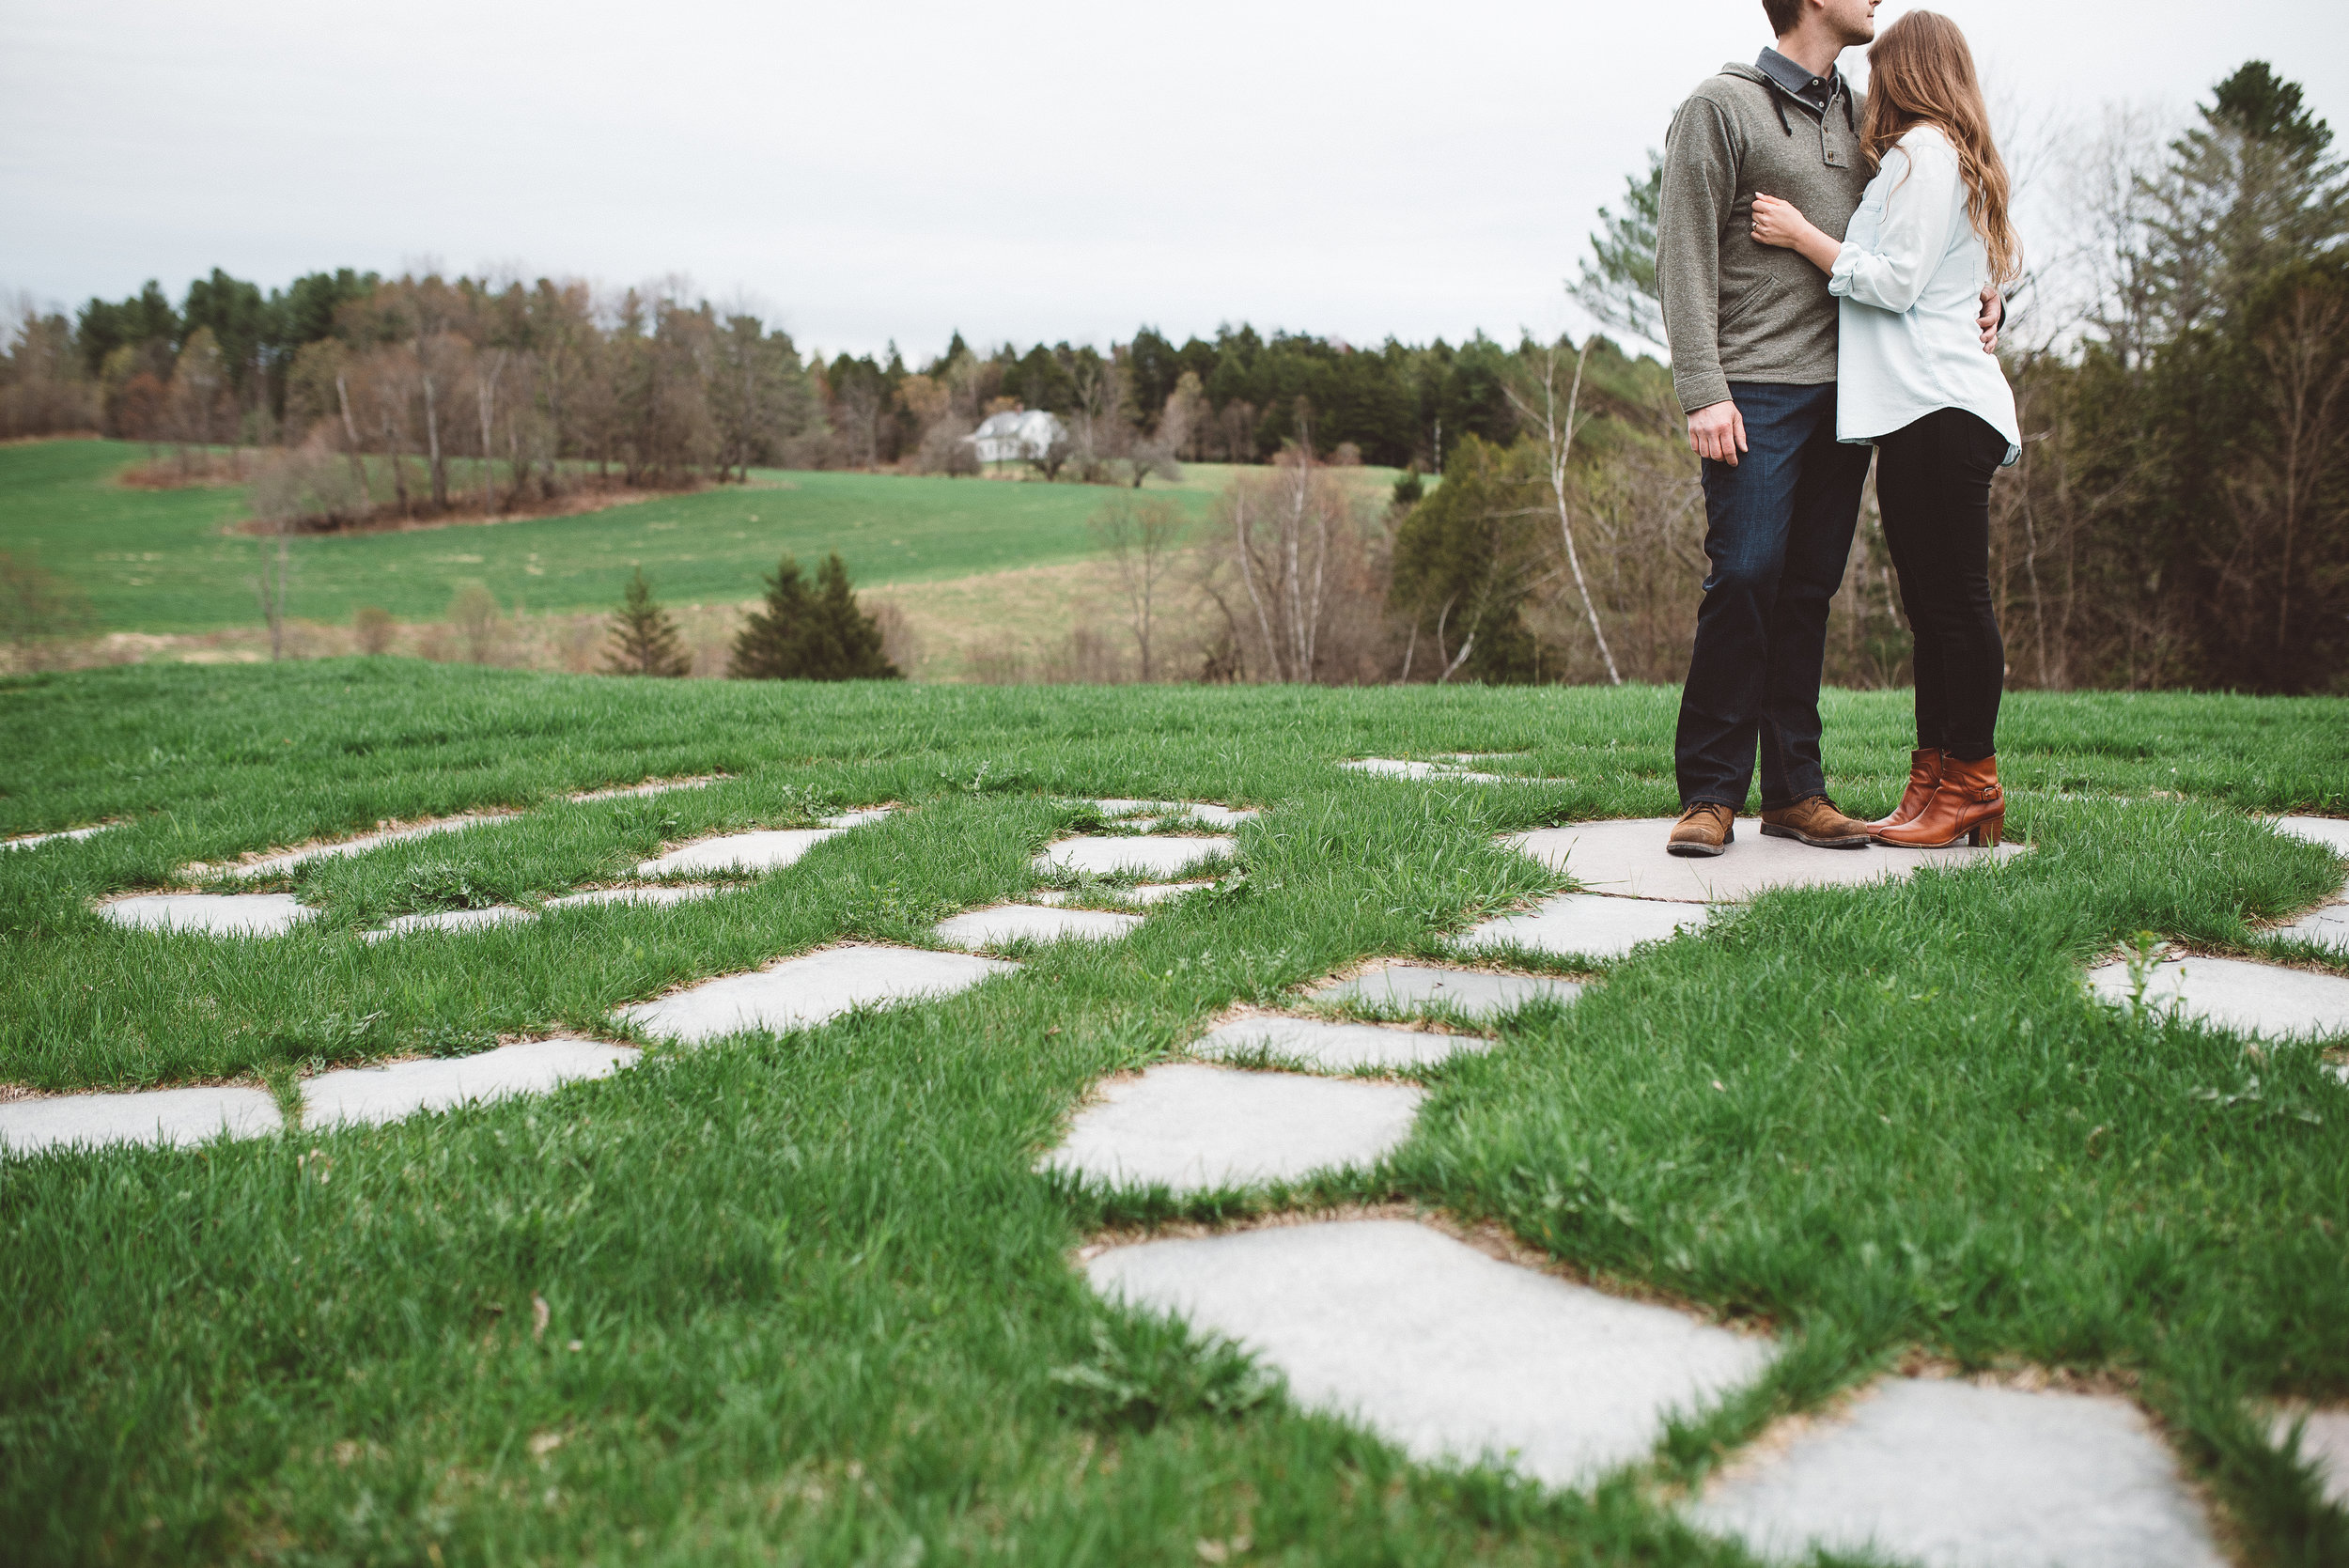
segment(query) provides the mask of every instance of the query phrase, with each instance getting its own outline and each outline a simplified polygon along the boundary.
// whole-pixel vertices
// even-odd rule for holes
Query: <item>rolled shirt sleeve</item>
[[[1843,245],[1828,282],[1831,294],[1888,312],[1905,313],[1915,306],[1948,251],[1963,176],[1955,153],[1937,139],[1917,138],[1888,150],[1882,172],[1889,185],[1876,244],[1867,248],[1848,240]]]

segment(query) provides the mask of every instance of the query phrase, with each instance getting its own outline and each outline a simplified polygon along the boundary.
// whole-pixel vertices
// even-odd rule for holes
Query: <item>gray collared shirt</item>
[[[1806,69],[1771,47],[1764,47],[1756,60],[1756,69],[1767,75],[1788,92],[1823,115],[1846,89],[1838,70],[1831,68],[1827,77],[1814,76]]]

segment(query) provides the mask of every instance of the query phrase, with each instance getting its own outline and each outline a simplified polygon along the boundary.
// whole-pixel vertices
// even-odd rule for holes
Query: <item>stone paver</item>
[[[1189,881],[1170,883],[1144,883],[1128,886],[1098,889],[1091,895],[1141,905],[1149,905],[1205,890],[1215,885],[1212,881]],[[1067,904],[1078,895],[1067,892],[1048,889],[1030,895],[1038,903],[1056,906]]]
[[[2223,1561],[2171,1456],[2135,1406],[2118,1398],[2028,1392],[1948,1381],[1893,1379],[1870,1391],[1844,1419],[1829,1420],[1799,1435],[1784,1452],[1723,1477],[1689,1513],[1693,1523],[1715,1533],[1740,1537],[1758,1552],[1780,1560],[1806,1560],[1812,1546],[1853,1553],[1871,1547],[1891,1559],[1938,1568],[2220,1568]]]
[[[511,813],[475,813],[362,835],[340,842],[310,846],[226,869],[228,876],[254,877],[280,874],[310,861],[365,853],[389,844],[471,829],[511,819]]]
[[[1052,844],[1036,860],[1037,868],[1060,868],[1102,875],[1128,873],[1173,877],[1207,856],[1233,854],[1237,841],[1229,835],[1141,837],[1080,835]]]
[[[860,1006],[943,997],[1019,967],[1010,961],[877,944],[856,944],[817,951],[758,970],[720,977],[653,1001],[624,1007],[618,1013],[656,1035],[692,1044],[747,1030],[783,1031],[818,1025]]]
[[[666,884],[647,887],[624,887],[592,890],[547,900],[542,908],[552,909],[616,904],[664,906],[711,897],[728,890],[721,886],[703,884]]]
[[[1671,1309],[1627,1301],[1498,1261],[1441,1233],[1403,1219],[1289,1225],[1197,1239],[1154,1241],[1100,1252],[1085,1265],[1096,1289],[1141,1307],[1181,1314],[1196,1327],[1233,1338],[1286,1377],[1292,1396],[1305,1405],[1354,1417],[1419,1459],[1510,1459],[1526,1475],[1555,1485],[1578,1485],[1649,1455],[1672,1413],[1705,1405],[1763,1373],[1774,1351],[1768,1343],[1701,1324]]]
[[[2349,1511],[2349,1408],[2278,1412],[2271,1422],[2270,1436],[2280,1448],[2295,1421],[2304,1421],[2298,1452],[2303,1460],[2314,1463],[2323,1495],[2333,1506]]]
[[[28,849],[41,845],[55,842],[83,840],[119,825],[105,823],[75,829],[23,835],[0,841],[0,850],[14,849]]]
[[[814,846],[848,830],[839,828],[755,831],[723,835],[694,843],[636,865],[634,874],[646,877],[724,870],[769,871],[791,865]]]
[[[1393,963],[1375,967],[1356,978],[1332,984],[1310,993],[1311,1001],[1414,1013],[1441,1008],[1467,1017],[1481,1019],[1504,1014],[1538,1001],[1573,1001],[1582,991],[1579,983],[1549,977],[1501,974],[1412,964]]]
[[[1459,946],[1469,950],[1503,945],[1513,945],[1563,955],[1611,958],[1626,955],[1641,942],[1669,939],[1681,931],[1700,929],[1709,916],[1711,907],[1581,893],[1565,893],[1547,899],[1531,911],[1496,918],[1480,924],[1459,939]]]
[[[723,779],[725,775],[708,775],[669,780],[655,780],[630,786],[618,786],[570,794],[568,798],[572,803],[587,803],[611,800],[651,797],[670,792],[705,787]]]
[[[2271,939],[2302,941],[2349,954],[2349,903],[2336,903],[2320,908],[2292,924],[2267,933]]]
[[[1233,808],[1212,802],[1156,800],[1113,798],[1090,801],[1104,817],[1122,821],[1139,817],[1166,817],[1183,815],[1206,826],[1228,828],[1254,819],[1261,814],[1254,808]]]
[[[2190,956],[2156,962],[2148,975],[2144,1004],[2156,1014],[2177,1007],[2184,1015],[2226,1029],[2277,1038],[2312,1035],[2320,1038],[2349,1034],[2349,979],[2238,959]],[[2087,977],[2094,995],[2126,1005],[2132,984],[2125,962],[2115,961],[2092,970]]]
[[[527,922],[535,918],[534,911],[511,906],[496,906],[412,914],[391,919],[381,928],[360,933],[362,940],[372,942],[425,932],[466,931]]]
[[[2349,859],[2349,819],[2294,815],[2272,819],[2270,825],[2276,831],[2325,846],[2345,859]]]
[[[1343,1072],[1361,1067],[1408,1068],[1431,1065],[1462,1051],[1479,1052],[1490,1049],[1492,1042],[1478,1036],[1446,1034],[1390,1026],[1342,1023],[1262,1015],[1230,1021],[1209,1032],[1190,1047],[1195,1054],[1207,1057],[1268,1058],[1320,1070]]]
[[[304,1127],[393,1122],[420,1111],[439,1111],[471,1101],[489,1101],[514,1094],[542,1093],[570,1081],[602,1077],[634,1062],[642,1053],[634,1048],[579,1038],[557,1038],[516,1043],[464,1058],[417,1061],[329,1072],[303,1082],[302,1091]]]
[[[1859,885],[1906,876],[1921,866],[1958,867],[2022,852],[2019,846],[1927,850],[1872,845],[1857,850],[1823,849],[1761,834],[1755,819],[1740,818],[1735,839],[1721,857],[1681,860],[1665,852],[1672,818],[1592,821],[1531,831],[1504,841],[1596,893],[1647,899],[1704,903],[1741,902],[1772,888],[1822,885]]]
[[[1372,1164],[1408,1137],[1423,1092],[1411,1086],[1174,1063],[1101,1086],[1100,1097],[1077,1114],[1066,1139],[1040,1166],[1115,1186],[1164,1186],[1178,1193],[1299,1178],[1315,1171]]]
[[[1448,764],[1389,758],[1364,758],[1340,762],[1340,768],[1374,776],[1406,780],[1454,783],[1497,784],[1534,782],[1468,769]]]
[[[22,1155],[57,1146],[115,1144],[185,1145],[201,1142],[225,1133],[233,1137],[252,1137],[278,1130],[283,1122],[274,1098],[264,1089],[229,1086],[172,1089],[136,1093],[74,1094],[0,1103],[0,1149]]]
[[[319,911],[301,904],[293,894],[248,894],[178,893],[141,895],[117,900],[99,907],[99,916],[117,924],[132,928],[198,932],[220,936],[278,937],[299,923],[316,918]]]
[[[973,910],[940,923],[935,929],[939,939],[959,947],[985,947],[1025,939],[1047,942],[1068,939],[1107,940],[1121,939],[1142,924],[1140,915],[1012,904]]]

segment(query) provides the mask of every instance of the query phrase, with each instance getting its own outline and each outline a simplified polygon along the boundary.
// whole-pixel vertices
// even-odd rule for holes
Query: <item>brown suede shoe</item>
[[[1763,812],[1762,832],[1766,836],[1790,838],[1812,846],[1851,849],[1866,847],[1874,831],[1871,824],[1845,816],[1825,795],[1814,795],[1785,807]]]
[[[1734,812],[1727,806],[1711,802],[1699,802],[1684,811],[1671,832],[1667,846],[1668,853],[1678,857],[1711,857],[1720,855],[1728,844],[1734,842]]]

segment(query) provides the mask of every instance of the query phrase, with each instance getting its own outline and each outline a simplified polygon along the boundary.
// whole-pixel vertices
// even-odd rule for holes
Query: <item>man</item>
[[[1677,727],[1676,770],[1683,811],[1666,845],[1674,856],[1719,856],[1734,839],[1734,816],[1744,808],[1759,750],[1762,832],[1824,847],[1864,848],[1871,827],[1840,812],[1826,794],[1818,703],[1828,603],[1845,569],[1872,449],[1835,441],[1838,306],[1820,271],[1794,252],[1751,240],[1752,199],[1758,192],[1789,200],[1827,234],[1841,238],[1870,178],[1859,135],[1860,101],[1835,66],[1842,50],[1872,40],[1877,0],[1763,0],[1777,40],[1750,68],[1733,63],[1698,86],[1677,112],[1668,137],[1658,225],[1657,275],[1676,390],[1703,474],[1709,570]],[[2000,311],[1995,290],[1984,289],[1983,342],[1993,349]]]

